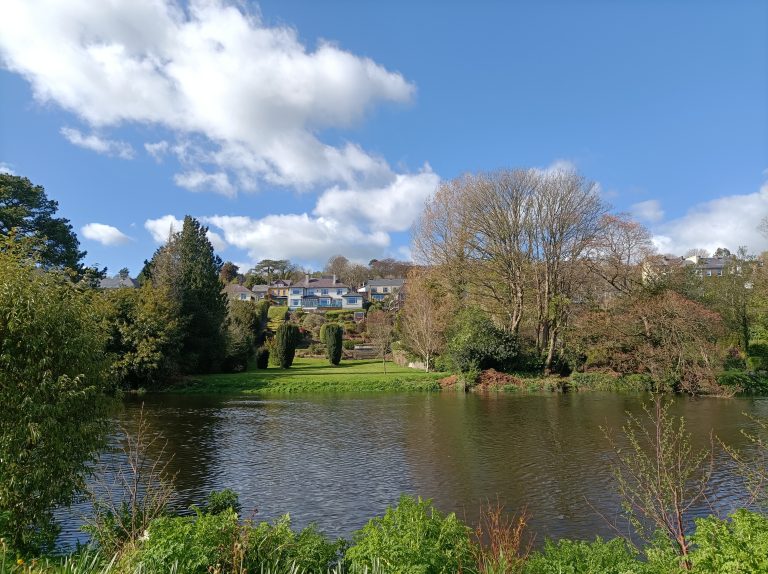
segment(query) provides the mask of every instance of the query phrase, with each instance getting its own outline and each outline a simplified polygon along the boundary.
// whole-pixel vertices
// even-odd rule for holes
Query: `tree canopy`
[[[86,252],[79,250],[79,241],[68,219],[54,216],[58,209],[58,203],[48,198],[43,187],[32,183],[28,178],[6,174],[0,174],[0,233],[7,236],[14,232],[17,238],[33,238],[39,242],[36,250],[39,261],[43,266],[79,269]]]

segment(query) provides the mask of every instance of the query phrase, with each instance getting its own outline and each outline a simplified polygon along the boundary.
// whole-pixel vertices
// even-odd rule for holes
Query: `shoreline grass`
[[[334,393],[375,392],[426,392],[439,390],[438,380],[445,377],[447,373],[433,372],[427,373],[387,362],[386,374],[383,369],[382,362],[377,360],[347,360],[336,366],[330,365],[325,359],[307,358],[296,358],[289,370],[272,367],[262,370],[255,369],[240,373],[201,375],[186,378],[181,385],[170,387],[165,391],[180,393],[246,393],[285,394],[311,392]]]

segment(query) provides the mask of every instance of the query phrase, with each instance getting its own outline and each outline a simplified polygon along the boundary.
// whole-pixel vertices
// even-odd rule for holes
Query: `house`
[[[252,291],[245,287],[236,283],[232,283],[227,285],[226,285],[222,291],[227,294],[228,300],[252,301],[256,301],[256,295]]]
[[[395,279],[376,279],[368,281],[365,285],[358,290],[359,293],[366,293],[371,301],[382,301],[390,296],[397,297],[404,286],[405,280],[400,277]]]
[[[339,309],[362,309],[363,295],[350,291],[348,286],[339,282],[336,276],[315,278],[306,275],[304,281],[291,284],[288,289],[288,299],[287,304],[290,309],[320,310]]]
[[[643,282],[654,281],[667,276],[678,270],[690,270],[700,277],[719,277],[723,275],[727,267],[733,260],[732,256],[706,257],[695,255],[689,257],[664,255],[666,256],[654,256],[647,259],[643,264]],[[737,273],[741,270],[737,268]]]
[[[125,275],[117,275],[110,278],[104,278],[99,280],[99,288],[104,289],[133,288],[137,288],[139,285],[137,281]]]
[[[270,299],[277,305],[284,306],[288,305],[289,290],[293,282],[287,279],[283,280],[282,279],[274,282],[269,286],[267,292]]]
[[[255,296],[257,301],[261,301],[267,298],[268,295],[269,285],[252,285],[251,290]]]

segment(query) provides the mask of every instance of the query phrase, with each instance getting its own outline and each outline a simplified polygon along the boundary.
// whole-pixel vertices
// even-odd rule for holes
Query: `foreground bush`
[[[547,541],[543,550],[535,553],[529,558],[524,570],[525,574],[640,574],[648,571],[636,558],[636,552],[620,539],[605,541],[598,537],[594,542],[563,540],[557,542]]]
[[[449,574],[474,571],[473,545],[470,539],[470,529],[459,521],[453,513],[444,516],[432,506],[431,501],[402,496],[396,507],[388,507],[383,517],[374,518],[353,535],[353,544],[346,553],[346,562],[353,568],[371,567],[378,561],[385,571],[412,574]]]
[[[12,244],[4,248],[0,245],[0,406],[0,537],[20,552],[32,552],[51,548],[57,532],[53,517],[53,507],[70,504],[77,493],[82,491],[91,460],[102,446],[106,426],[103,409],[108,367],[105,352],[106,334],[98,318],[99,310],[91,292],[78,288],[62,273],[42,271],[14,250]]]

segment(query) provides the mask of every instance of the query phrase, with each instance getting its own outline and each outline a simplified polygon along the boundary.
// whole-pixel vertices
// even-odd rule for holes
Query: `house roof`
[[[138,287],[138,283],[136,280],[129,277],[124,277],[116,276],[114,277],[106,278],[99,280],[99,288],[105,289],[124,288],[134,288]]]
[[[251,295],[253,294],[252,291],[243,286],[236,283],[230,283],[224,287],[223,291],[229,294],[236,294],[245,293]]]
[[[348,288],[347,285],[339,282],[333,277],[323,277],[319,278],[307,278],[302,282],[295,285],[307,288]]]
[[[405,279],[401,278],[396,278],[392,279],[374,279],[367,282],[366,283],[367,286],[380,287],[401,287],[405,284]]]
[[[269,285],[263,284],[265,285],[253,285],[251,289],[251,291],[255,292],[256,293],[264,293],[268,291]]]

